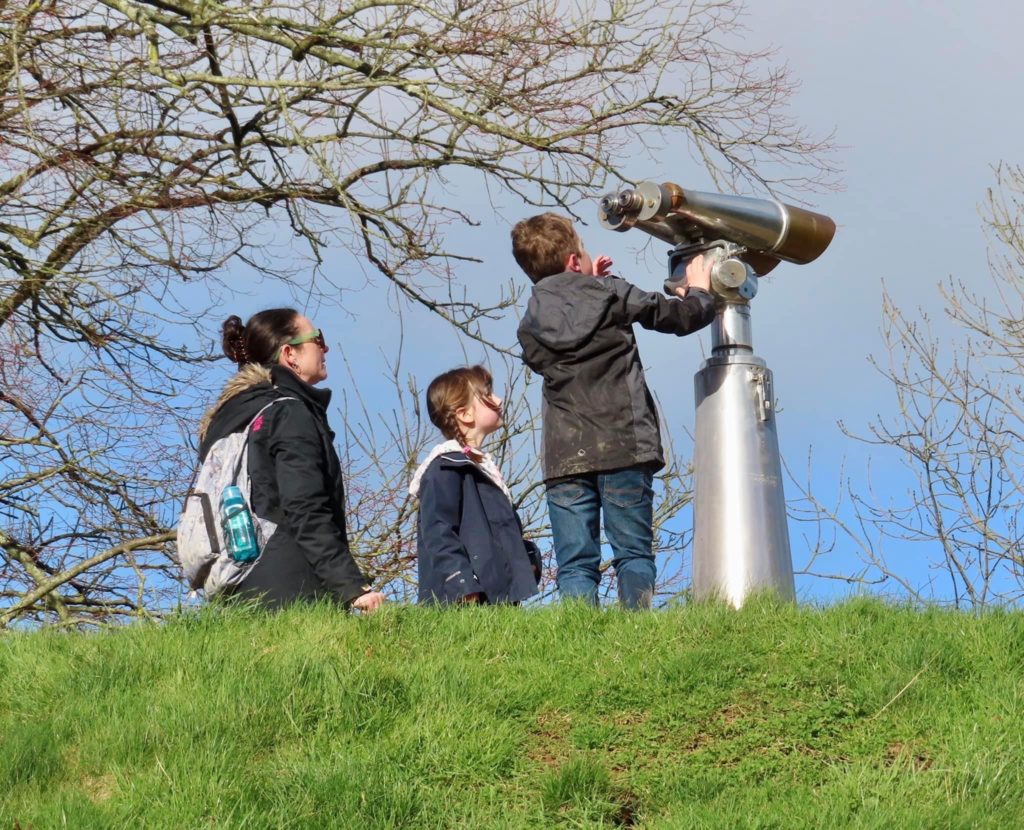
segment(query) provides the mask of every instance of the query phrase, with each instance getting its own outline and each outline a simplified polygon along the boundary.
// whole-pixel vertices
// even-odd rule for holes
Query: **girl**
[[[428,415],[447,440],[435,446],[413,477],[409,493],[419,498],[418,533],[419,600],[425,602],[517,603],[537,593],[541,565],[538,547],[523,539],[523,531],[508,490],[493,459],[480,449],[484,439],[502,425],[501,400],[493,395],[491,374],[481,366],[453,369],[432,380],[427,391]]]

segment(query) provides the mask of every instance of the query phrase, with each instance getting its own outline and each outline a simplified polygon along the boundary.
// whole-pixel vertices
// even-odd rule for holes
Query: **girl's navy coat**
[[[540,568],[539,552],[534,544],[523,539],[522,527],[515,510],[505,493],[479,468],[461,452],[441,454],[431,462],[422,476],[419,489],[418,550],[419,598],[421,602],[456,602],[466,595],[482,591],[489,603],[519,602],[537,593]]]

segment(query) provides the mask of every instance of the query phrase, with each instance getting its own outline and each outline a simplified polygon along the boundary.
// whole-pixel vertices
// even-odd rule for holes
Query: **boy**
[[[710,261],[698,256],[686,269],[687,287],[676,289],[679,299],[642,291],[626,281],[608,274],[612,261],[603,255],[592,261],[569,219],[547,212],[518,222],[512,230],[513,256],[535,284],[518,335],[526,365],[543,376],[543,469],[557,565],[557,585],[563,598],[575,598],[596,605],[600,559],[600,512],[612,551],[621,604],[629,608],[650,608],[656,573],[653,551],[652,476],[665,465],[655,405],[646,384],[631,324],[675,335],[687,335],[708,325],[714,318],[714,302],[710,290]]]

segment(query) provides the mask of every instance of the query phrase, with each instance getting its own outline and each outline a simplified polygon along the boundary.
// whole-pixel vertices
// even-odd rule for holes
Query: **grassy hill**
[[[974,616],[937,610],[922,612],[859,600],[824,610],[754,603],[739,613],[711,605],[640,614],[578,608],[433,610],[400,607],[363,620],[318,607],[269,616],[246,612],[189,614],[171,622],[87,635],[52,632],[17,633],[0,637],[0,828],[244,828],[829,827],[1011,827],[1024,825],[1024,613],[1010,612]]]

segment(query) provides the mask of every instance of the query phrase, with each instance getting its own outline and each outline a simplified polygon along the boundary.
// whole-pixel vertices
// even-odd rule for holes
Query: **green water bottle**
[[[220,514],[221,526],[229,557],[236,562],[244,563],[251,562],[257,558],[259,553],[252,516],[239,487],[235,485],[229,485],[222,491]]]

